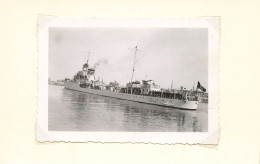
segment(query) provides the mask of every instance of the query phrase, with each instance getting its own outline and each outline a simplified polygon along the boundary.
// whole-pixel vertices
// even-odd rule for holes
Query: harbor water
[[[146,104],[113,98],[96,95],[65,89],[63,86],[49,85],[48,92],[48,131],[79,131],[128,132],[207,132],[208,128],[208,113],[207,104],[200,104],[197,110],[184,110],[167,107]]]

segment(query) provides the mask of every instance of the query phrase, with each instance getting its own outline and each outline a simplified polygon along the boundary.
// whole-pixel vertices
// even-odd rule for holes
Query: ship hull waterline
[[[132,101],[149,104],[163,106],[168,107],[181,109],[186,110],[196,110],[198,105],[198,101],[188,101],[177,99],[173,99],[157,97],[153,97],[149,96],[141,95],[130,94],[117,92],[105,90],[99,90],[95,89],[85,88],[80,87],[78,83],[76,82],[65,82],[64,84],[64,88],[76,91],[99,95],[102,96],[115,98],[119,99]]]

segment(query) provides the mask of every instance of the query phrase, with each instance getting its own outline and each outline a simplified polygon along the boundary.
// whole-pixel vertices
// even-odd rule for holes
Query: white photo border
[[[169,144],[174,144],[178,143],[185,144],[218,144],[218,138],[218,85],[219,45],[220,29],[219,25],[220,21],[219,17],[186,18],[174,19],[98,19],[76,18],[72,18],[42,16],[38,18],[38,49],[39,53],[38,82],[38,95],[37,132],[37,141],[42,142],[48,141],[53,142],[57,141],[72,142],[118,142],[123,143],[127,142],[134,143],[146,143]],[[49,27],[148,27],[161,27],[184,28],[208,28],[208,92],[209,96],[208,107],[208,132],[97,132],[58,131],[48,131],[48,38],[49,36],[48,31]]]

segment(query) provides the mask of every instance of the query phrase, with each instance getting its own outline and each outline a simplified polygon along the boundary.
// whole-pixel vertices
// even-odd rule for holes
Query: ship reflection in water
[[[57,86],[49,85],[49,109],[48,125],[49,131],[99,131],[144,132],[207,132],[208,126],[208,117],[207,104],[201,104],[196,111],[182,110],[160,106],[146,104],[106,97],[64,89],[62,86]]]

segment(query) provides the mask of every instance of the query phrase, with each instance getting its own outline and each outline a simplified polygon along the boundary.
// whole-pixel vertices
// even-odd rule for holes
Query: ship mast
[[[86,51],[88,54],[87,62],[85,63],[84,64],[82,69],[83,73],[83,78],[85,82],[88,78],[87,72],[89,68],[88,61],[89,63],[90,54],[93,52],[89,51]]]
[[[90,57],[90,53],[93,53],[90,51],[86,51],[88,52],[88,56],[87,63],[87,65]]]
[[[135,69],[136,60],[137,50],[138,50],[136,45],[135,50],[134,59],[132,73],[131,77],[131,81],[130,81],[132,85],[132,83],[133,77]]]

